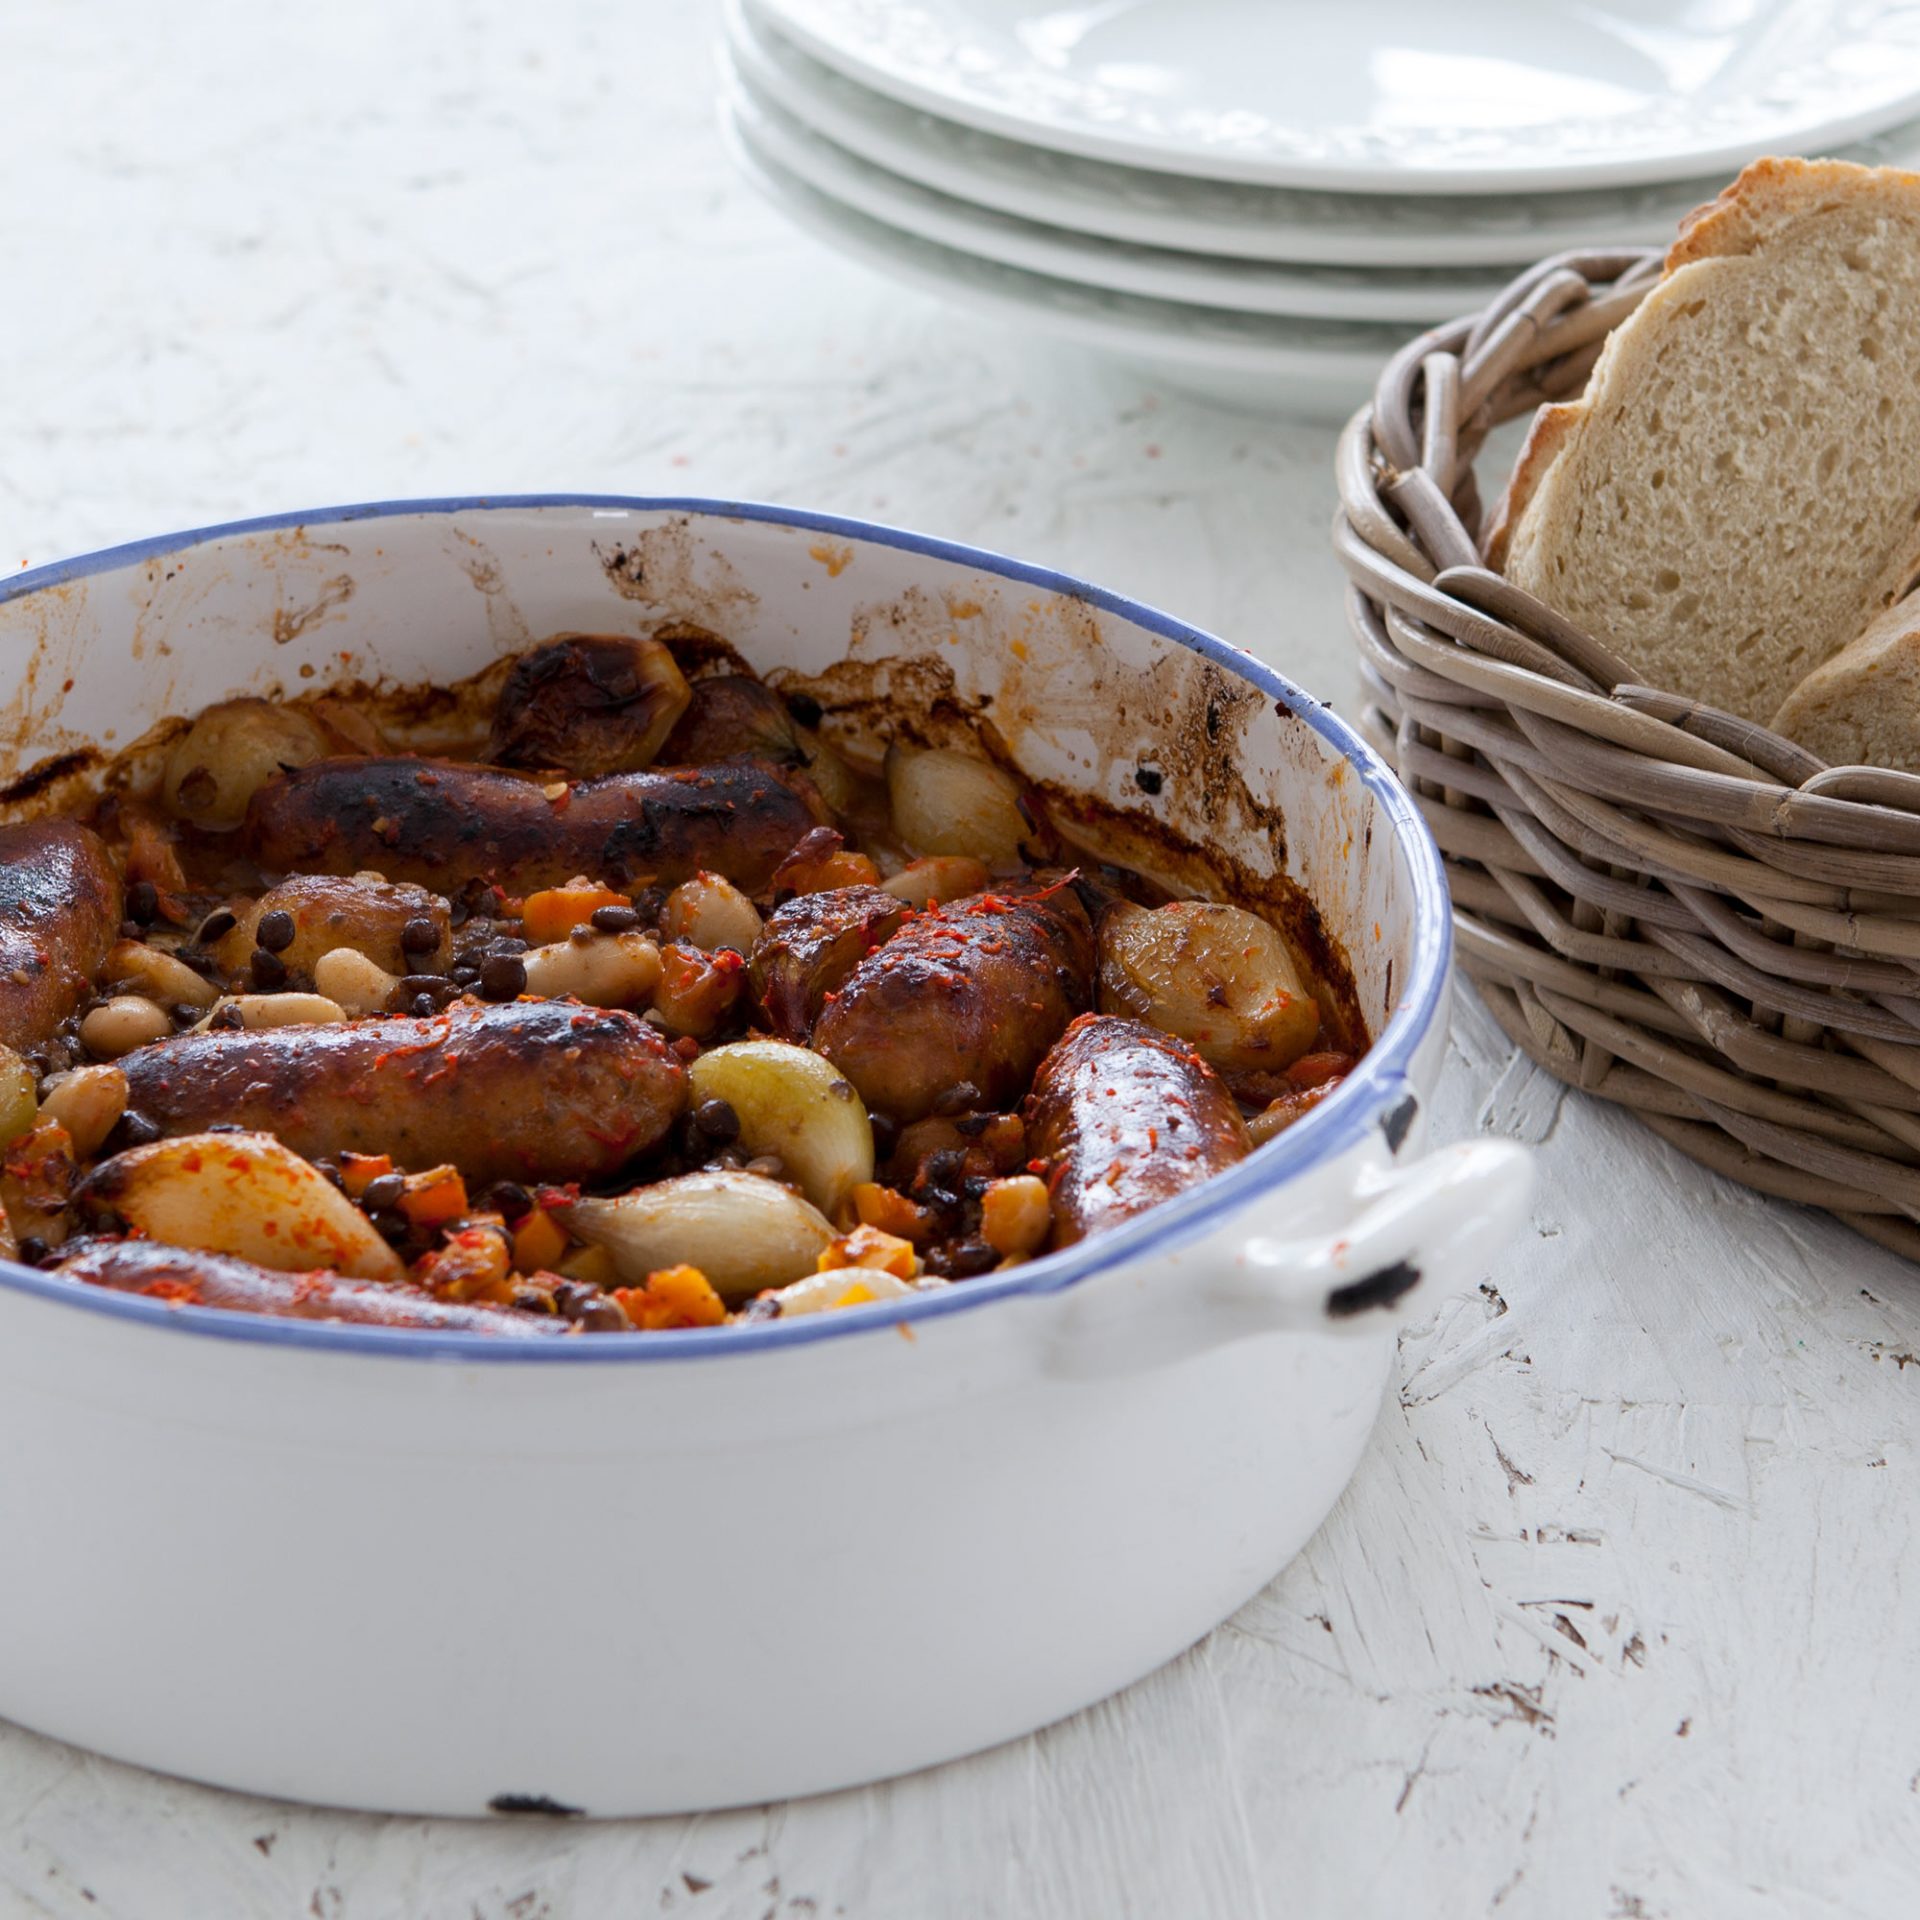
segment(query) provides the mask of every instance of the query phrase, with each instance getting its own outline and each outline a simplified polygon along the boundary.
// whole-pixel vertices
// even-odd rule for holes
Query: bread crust
[[[1867,764],[1920,774],[1920,592],[1909,595],[1871,623],[1860,636],[1801,680],[1771,720],[1772,730],[1798,742],[1833,765]]]
[[[1782,690],[1835,654],[1920,573],[1920,530],[1908,533],[1883,513],[1870,543],[1857,549],[1861,575],[1829,572],[1825,588],[1775,605],[1757,587],[1745,603],[1715,597],[1711,583],[1743,538],[1764,554],[1793,551],[1820,503],[1782,493],[1775,523],[1766,502],[1732,508],[1733,528],[1706,548],[1676,546],[1672,517],[1642,492],[1604,494],[1606,519],[1590,519],[1589,505],[1623,459],[1631,476],[1662,467],[1659,413],[1645,426],[1645,400],[1682,353],[1690,317],[1709,304],[1738,324],[1750,298],[1761,341],[1731,348],[1746,359],[1684,360],[1697,406],[1725,397],[1729,418],[1745,422],[1763,382],[1795,351],[1788,338],[1764,338],[1769,313],[1803,254],[1826,258],[1842,244],[1804,225],[1826,213],[1845,217],[1834,233],[1904,231],[1909,249],[1920,228],[1920,172],[1864,168],[1847,162],[1768,159],[1751,163],[1725,191],[1687,216],[1645,301],[1609,337],[1580,397],[1541,408],[1482,535],[1484,561],[1571,617],[1609,630],[1643,679],[1762,720],[1782,701]],[[1880,284],[1903,289],[1905,320],[1891,318],[1880,391],[1895,393],[1896,423],[1920,416],[1920,379],[1907,402],[1889,384],[1895,363],[1913,361],[1913,279],[1911,267]],[[1905,433],[1899,464],[1883,468],[1884,499],[1920,494],[1920,471],[1908,472],[1913,432]],[[1710,612],[1692,625],[1691,606],[1673,615],[1645,596],[1657,573],[1672,608],[1705,600]],[[1850,370],[1823,375],[1836,402],[1860,391]],[[1718,492],[1720,481],[1695,467],[1688,501]],[[1746,258],[1775,243],[1787,251],[1749,267]],[[1685,476],[1688,443],[1667,427]],[[1764,449],[1768,420],[1747,444]],[[1627,528],[1627,504],[1640,509]]]
[[[1823,196],[1852,196],[1863,191],[1906,193],[1920,212],[1920,173],[1891,168],[1868,169],[1852,162],[1769,157],[1751,162],[1725,190],[1684,217],[1665,262],[1663,280],[1695,261],[1748,254],[1767,236],[1773,223],[1794,219],[1815,208]]]
[[[1513,534],[1558,456],[1585,416],[1585,408],[1579,401],[1542,405],[1537,411],[1507,484],[1496,503],[1485,528],[1483,546],[1486,564],[1496,571],[1505,571]]]

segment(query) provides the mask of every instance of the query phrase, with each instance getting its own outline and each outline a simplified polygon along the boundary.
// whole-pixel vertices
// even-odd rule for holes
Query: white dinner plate
[[[733,157],[747,178],[783,213],[822,241],[882,274],[918,287],[945,302],[976,308],[1028,332],[1038,330],[1085,346],[1149,372],[1172,386],[1236,404],[1255,403],[1320,421],[1340,421],[1369,396],[1385,361],[1408,338],[1408,330],[1387,325],[1267,318],[1101,291],[960,253],[855,212],[782,171],[755,149],[752,135],[722,105],[721,128]]]
[[[1725,185],[1724,174],[1662,186],[1529,196],[1365,196],[1203,181],[1044,151],[919,112],[857,84],[798,50],[740,0],[727,0],[727,41],[734,64],[755,90],[837,145],[889,171],[941,193],[1055,227],[1134,244],[1276,262],[1385,267],[1519,266],[1572,248],[1656,244],[1671,237],[1680,218]],[[1920,152],[1920,129],[1908,125],[1840,152],[1865,164],[1910,164]]]
[[[1668,180],[1737,166],[1760,153],[1855,139],[1886,128],[1920,107],[1920,9],[1909,0],[1383,0],[1357,4],[1254,4],[1228,0],[760,0],[770,20],[819,59],[879,92],[962,123],[1055,151],[1214,179],[1368,192],[1539,191]]]
[[[763,161],[856,212],[961,252],[1092,287],[1243,312],[1291,317],[1428,324],[1479,310],[1508,282],[1509,271],[1383,270],[1283,265],[1148,248],[1081,235],[973,205],[918,185],[862,160],[805,127],[737,74],[727,96],[727,109]]]

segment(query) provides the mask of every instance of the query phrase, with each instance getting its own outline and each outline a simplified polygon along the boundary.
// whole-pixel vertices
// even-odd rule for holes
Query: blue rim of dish
[[[1327,706],[1242,649],[1150,607],[1061,573],[978,548],[856,519],[769,504],[706,499],[556,493],[385,501],[263,516],[149,538],[20,572],[0,583],[0,603],[224,538],[369,519],[544,510],[669,514],[763,523],[900,549],[1076,599],[1200,654],[1276,699],[1350,763],[1390,821],[1412,872],[1415,939],[1412,978],[1360,1067],[1309,1115],[1235,1167],[1109,1233],[1007,1272],[896,1300],[760,1324],[522,1342],[477,1335],[275,1319],[160,1301],[59,1280],[58,1276],[0,1260],[0,1287],[77,1309],[182,1333],[293,1348],[485,1365],[660,1363],[813,1345],[978,1309],[1010,1299],[1059,1293],[1149,1252],[1196,1238],[1285,1181],[1360,1144],[1409,1091],[1408,1068],[1444,1002],[1452,951],[1452,914],[1438,850],[1412,798],[1366,742]]]

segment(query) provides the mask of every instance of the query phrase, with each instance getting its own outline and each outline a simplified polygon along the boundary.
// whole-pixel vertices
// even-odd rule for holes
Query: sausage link
[[[0,826],[0,1043],[24,1052],[42,1044],[80,1003],[114,943],[122,914],[122,883],[104,844],[93,831],[66,818]]]
[[[523,1001],[489,1007],[463,1000],[434,1017],[186,1033],[128,1054],[118,1063],[128,1080],[128,1105],[171,1134],[198,1132],[219,1121],[270,1133],[310,1160],[349,1151],[390,1154],[398,1165],[417,1170],[451,1161],[474,1184],[500,1179],[570,1181],[603,1176],[658,1143],[686,1103],[686,1071],[661,1037],[635,1014],[559,1001]]]
[[[748,892],[760,890],[792,848],[825,814],[806,778],[755,761],[619,774],[549,785],[499,769],[416,757],[330,759],[277,774],[255,793],[245,821],[249,852],[268,871],[346,873],[370,870],[447,893],[476,878],[515,893],[560,884],[579,874],[624,886],[675,885],[704,869],[719,873]]]
[[[875,886],[852,886],[799,895],[777,908],[767,919],[751,955],[751,983],[777,1037],[803,1044],[828,995],[840,989],[862,960],[896,932],[908,916],[906,904]]]
[[[348,1280],[329,1272],[298,1274],[271,1271],[231,1256],[186,1250],[151,1241],[101,1240],[82,1241],[57,1270],[66,1279],[124,1292],[260,1316],[420,1329],[461,1331],[514,1338],[567,1336],[571,1323],[555,1318],[494,1307],[444,1302],[416,1286]]]
[[[1129,1018],[1089,1014],[1073,1021],[1041,1065],[1025,1109],[1028,1144],[1034,1155],[1048,1162],[1056,1248],[1104,1231],[1238,1162],[1250,1145],[1237,1104],[1223,1082],[1190,1046]]]
[[[913,915],[893,937],[866,957],[828,1000],[813,1028],[813,1046],[844,1071],[868,1105],[904,1123],[924,1117],[943,1095],[970,1082],[978,1108],[1001,1107],[1025,1089],[1032,1073],[1069,1019],[1089,1005],[1094,961],[1093,931],[1079,897],[1065,885],[1031,892],[985,892]]]

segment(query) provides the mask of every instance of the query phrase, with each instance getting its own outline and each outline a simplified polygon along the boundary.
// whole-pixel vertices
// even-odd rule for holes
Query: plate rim
[[[1905,90],[1872,106],[1787,119],[1772,129],[1656,157],[1506,164],[1359,165],[1253,155],[1228,148],[1204,153],[1174,141],[1108,133],[1089,123],[1050,121],[997,105],[951,82],[945,84],[888,66],[822,31],[807,15],[809,6],[846,4],[848,0],[757,0],[779,32],[814,59],[868,90],[922,112],[1040,149],[1169,175],[1227,183],[1327,190],[1363,195],[1408,196],[1550,192],[1662,184],[1735,168],[1766,152],[1847,143],[1883,132],[1920,111],[1920,69]],[[1854,0],[1881,18],[1913,12],[1907,0]]]
[[[1005,322],[1033,325],[1121,357],[1136,356],[1164,365],[1277,381],[1372,382],[1395,349],[1420,331],[1374,322],[1293,321],[1271,316],[1217,313],[1147,296],[1110,294],[965,254],[859,214],[800,182],[788,180],[754,154],[723,107],[718,115],[721,138],[738,170],[777,210],[815,238],[885,277],[901,280],[941,299],[973,307]],[[1293,326],[1348,327],[1382,336],[1346,351],[1297,344],[1223,340],[1187,330],[1178,324],[1188,314],[1275,328]],[[1055,291],[1079,301],[1121,300],[1132,306],[1165,308],[1171,325],[1159,331],[1125,313],[1094,313],[1047,299]],[[1015,284],[995,285],[967,272],[953,274],[914,255],[923,252],[948,258]],[[877,238],[841,223],[849,221],[875,230]],[[904,240],[914,252],[902,253],[887,242]]]
[[[1449,208],[1441,196],[1345,195],[1329,191],[1203,181],[1051,152],[1038,157],[1115,175],[1112,201],[1102,205],[1097,182],[1084,184],[1085,198],[1016,163],[1019,143],[922,113],[818,62],[758,14],[757,0],[722,0],[723,54],[809,130],[869,162],[936,192],[996,211],[1122,243],[1268,262],[1359,268],[1504,268],[1512,272],[1545,255],[1587,245],[1647,245],[1720,190],[1725,177],[1688,179],[1636,190],[1664,196],[1640,224],[1631,214],[1578,195],[1504,195],[1506,203],[1534,199],[1560,203],[1553,223],[1479,230],[1443,224]],[[1273,210],[1236,221],[1219,208],[1181,209],[1129,204],[1125,190],[1136,182],[1163,196],[1211,188],[1273,199]],[[913,128],[886,125],[888,115],[921,119],[934,139],[996,141],[1010,148],[1005,175],[917,140]],[[1876,136],[1891,152],[1841,155],[1873,164],[1920,164],[1919,117]],[[1347,227],[1306,218],[1285,203],[1302,200],[1351,202],[1354,220],[1376,224]],[[1381,224],[1381,209],[1396,206],[1431,225],[1393,227]],[[855,99],[834,98],[824,87],[844,89]]]
[[[1003,265],[1105,291],[1275,319],[1323,320],[1422,328],[1483,306],[1512,278],[1510,268],[1365,268],[1220,256],[1106,238],[986,207],[894,173],[835,142],[762,93],[744,71],[729,68],[722,103],[744,138],[763,147],[762,157],[830,200],[912,237]],[[1182,269],[1212,277],[1212,290],[1178,290]],[[1394,284],[1411,275],[1433,283],[1428,289]],[[1373,304],[1357,312],[1341,302],[1355,297]],[[1256,298],[1262,284],[1278,289],[1275,297]],[[808,153],[800,142],[815,142],[825,154]],[[1364,284],[1374,275],[1386,282],[1375,291]],[[1235,274],[1245,276],[1245,289],[1230,286]]]

